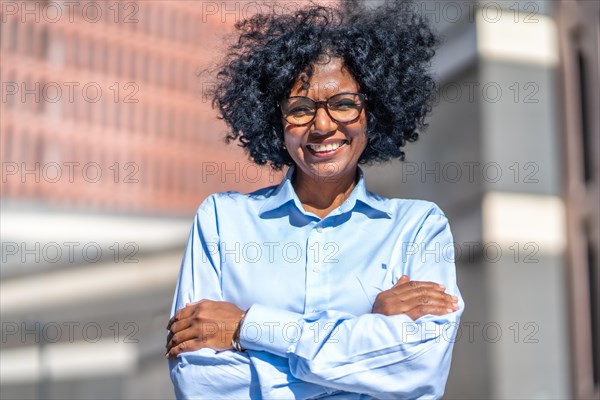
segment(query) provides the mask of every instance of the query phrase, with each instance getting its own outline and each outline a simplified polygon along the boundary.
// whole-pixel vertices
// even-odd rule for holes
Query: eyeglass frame
[[[289,122],[283,114],[283,110],[281,108],[281,103],[277,102],[279,108],[282,114],[284,120],[291,125],[296,126],[305,126],[313,122],[316,118],[317,112],[320,107],[324,108],[327,114],[335,123],[342,124],[347,124],[352,123],[358,120],[365,106],[366,101],[368,98],[366,94],[353,92],[340,92],[342,93],[337,93],[331,96],[325,100],[319,101],[314,100],[306,96],[293,96],[286,99],[287,100],[298,98],[303,98],[307,99],[311,101],[315,104],[316,108],[313,116],[310,121],[302,124],[297,124]],[[360,96],[359,97],[361,101],[357,117],[349,121],[340,121],[333,117],[330,112],[329,108],[327,104],[331,98],[339,95],[343,95],[348,94]]]

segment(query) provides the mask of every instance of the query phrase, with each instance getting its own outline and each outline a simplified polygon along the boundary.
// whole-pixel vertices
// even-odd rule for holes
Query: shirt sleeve
[[[229,351],[217,352],[211,349],[204,348],[196,351],[181,353],[175,360],[169,359],[170,375],[177,399],[246,398],[260,396],[260,391],[256,383],[251,381],[252,371],[251,361],[246,354]],[[214,208],[214,200],[211,196],[201,204],[196,214],[182,262],[171,311],[171,317],[188,303],[197,301],[204,298],[222,302],[220,286],[220,258],[217,246],[219,237]]]
[[[412,280],[431,281],[444,284],[447,292],[459,297],[459,311],[440,316],[427,315],[415,321],[404,315],[385,316],[380,314],[367,314],[358,316],[331,310],[304,315],[264,305],[254,304],[247,313],[241,330],[241,343],[247,349],[265,351],[288,359],[291,372],[297,379],[344,391],[367,394],[377,398],[440,398],[443,394],[449,371],[453,346],[459,326],[459,319],[465,306],[456,283],[452,236],[446,218],[441,214],[432,214],[427,217],[414,239],[407,243],[397,243],[398,270],[398,275],[407,274]]]

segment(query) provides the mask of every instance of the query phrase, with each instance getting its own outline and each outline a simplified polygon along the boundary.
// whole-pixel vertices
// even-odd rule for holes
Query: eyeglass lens
[[[359,115],[362,109],[363,99],[358,93],[340,93],[328,99],[326,105],[327,110],[330,117],[339,122],[349,122],[356,119]],[[282,111],[287,122],[296,125],[303,125],[309,123],[314,119],[318,107],[316,102],[308,97],[299,96],[295,96],[290,98],[283,104]]]

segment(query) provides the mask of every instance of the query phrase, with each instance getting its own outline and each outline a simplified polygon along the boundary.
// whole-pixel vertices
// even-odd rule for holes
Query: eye
[[[336,100],[329,105],[330,110],[331,109],[338,110],[344,110],[353,109],[357,107],[357,105],[353,100],[347,99],[342,99],[340,100]]]
[[[303,115],[310,114],[314,111],[313,108],[307,105],[297,105],[299,106],[295,106],[291,107],[288,111],[288,114],[295,115]]]
[[[360,99],[356,95],[348,93],[345,93],[334,96],[328,100],[329,102],[328,106],[330,110],[338,111],[342,111],[355,110],[360,107]]]

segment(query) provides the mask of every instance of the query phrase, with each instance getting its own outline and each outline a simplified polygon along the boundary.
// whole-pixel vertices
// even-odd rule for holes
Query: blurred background
[[[109,399],[174,398],[164,353],[167,322],[181,259],[196,208],[209,193],[228,190],[247,192],[280,182],[281,174],[253,165],[237,145],[224,145],[225,126],[217,118],[207,96],[215,81],[200,71],[211,67],[224,52],[223,37],[233,32],[233,23],[259,12],[291,12],[303,1],[0,1],[1,253],[0,288],[2,336],[0,352],[1,399]],[[437,202],[449,218],[454,236],[459,285],[466,302],[445,399],[536,399],[599,398],[600,379],[599,274],[599,66],[600,4],[596,1],[416,1],[415,6],[434,23],[445,39],[432,65],[441,88],[428,130],[416,143],[407,145],[407,161],[365,168],[369,190],[391,197],[421,198]]]

